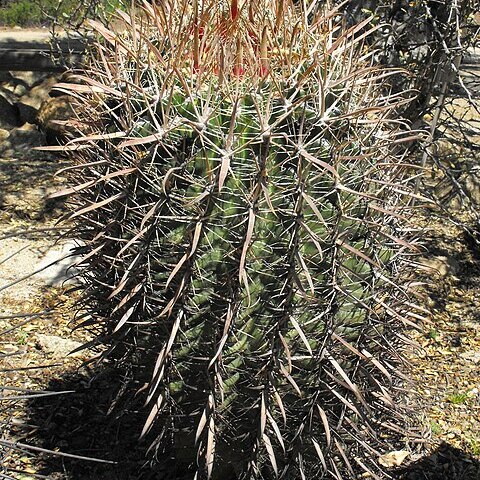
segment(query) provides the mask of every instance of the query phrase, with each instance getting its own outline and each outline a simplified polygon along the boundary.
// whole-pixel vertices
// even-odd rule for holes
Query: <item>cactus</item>
[[[319,2],[171,0],[152,5],[145,3],[129,14],[119,12],[122,27],[109,29],[92,21],[99,38],[85,73],[56,88],[70,94],[76,102],[78,135],[63,147],[75,159],[70,188],[58,195],[70,194],[72,235],[81,241],[83,294],[78,324],[94,332],[94,343],[106,346],[102,356],[124,365],[139,396],[145,395],[145,425],[142,435],[150,439],[157,458],[174,462],[186,478],[296,479],[353,478],[358,474],[383,475],[376,457],[400,440],[405,420],[399,399],[402,330],[410,315],[403,306],[408,298],[398,279],[405,252],[413,247],[404,239],[402,212],[408,205],[408,166],[399,146],[408,134],[394,112],[407,97],[389,94],[388,78],[399,71],[376,69],[362,40],[371,32],[367,22],[343,31],[337,22],[338,11],[327,12]]]

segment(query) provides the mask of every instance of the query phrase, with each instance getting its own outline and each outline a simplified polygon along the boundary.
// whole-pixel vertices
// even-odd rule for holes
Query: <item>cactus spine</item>
[[[380,473],[376,455],[398,436],[403,417],[395,405],[403,291],[395,282],[402,251],[409,247],[401,236],[400,210],[408,203],[405,162],[396,150],[403,134],[392,114],[404,97],[388,95],[385,79],[397,72],[378,70],[363,46],[366,24],[343,31],[336,25],[336,12],[325,12],[318,2],[256,1],[171,0],[152,5],[142,4],[135,15],[120,14],[125,24],[115,32],[92,22],[100,37],[95,58],[75,83],[57,86],[77,97],[80,135],[65,146],[77,161],[71,190],[73,235],[82,240],[85,325],[95,331],[98,342],[108,345],[104,355],[128,365],[137,383],[147,375],[145,436],[150,436],[157,451],[185,466],[185,478],[283,478],[287,479],[352,478],[359,472]]]

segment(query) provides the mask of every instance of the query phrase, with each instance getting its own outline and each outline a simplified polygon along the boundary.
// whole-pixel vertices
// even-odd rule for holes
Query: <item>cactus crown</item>
[[[401,327],[409,315],[402,315],[403,289],[395,283],[401,254],[411,246],[402,238],[401,211],[409,203],[405,163],[396,146],[404,137],[392,115],[404,96],[390,95],[385,79],[397,72],[374,68],[362,41],[369,33],[367,22],[346,31],[335,25],[336,11],[327,13],[317,2],[172,0],[152,5],[146,3],[130,15],[119,12],[123,25],[114,31],[92,22],[101,39],[85,75],[77,75],[77,83],[57,86],[78,99],[79,136],[66,145],[76,161],[71,190],[73,235],[82,240],[85,324],[109,347],[103,355],[125,362],[134,373],[132,384],[148,383],[145,400],[150,412],[142,435],[152,435],[156,450],[186,467],[186,478],[346,478],[358,471],[375,475],[381,470],[375,459],[378,450],[393,442],[402,417],[394,402]]]

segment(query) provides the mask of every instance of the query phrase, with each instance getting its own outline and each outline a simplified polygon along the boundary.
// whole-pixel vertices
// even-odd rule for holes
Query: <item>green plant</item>
[[[471,451],[475,456],[480,456],[480,439],[476,438],[469,438],[468,441]]]
[[[19,329],[17,333],[17,343],[20,345],[25,345],[27,342],[29,335],[25,330],[21,329]]]
[[[433,435],[438,435],[441,433],[442,429],[440,425],[437,422],[433,421],[432,421],[430,425],[431,431]]]
[[[434,329],[430,329],[427,334],[428,338],[429,338],[435,341],[438,339],[439,335],[438,331]]]
[[[103,356],[124,365],[139,398],[144,394],[149,411],[143,434],[151,437],[158,461],[170,462],[188,478],[353,478],[356,472],[380,474],[375,452],[395,445],[406,421],[397,402],[403,324],[410,323],[403,287],[396,283],[404,252],[413,248],[403,237],[402,213],[408,206],[408,165],[398,146],[407,137],[394,113],[406,97],[389,94],[388,77],[399,72],[373,67],[370,52],[363,50],[366,22],[344,32],[336,25],[336,12],[325,12],[320,5],[263,0],[243,2],[173,0],[152,6],[146,3],[133,15],[121,14],[125,25],[117,31],[92,23],[101,40],[86,72],[57,87],[76,98],[79,135],[64,147],[76,162],[71,175],[72,187],[58,195],[71,195],[73,236],[82,241],[83,325],[96,335],[96,343],[108,345]]]
[[[29,26],[40,22],[41,16],[41,10],[38,4],[35,3],[30,0],[20,0],[12,3],[0,9],[0,24],[10,26]]]
[[[459,405],[464,403],[468,400],[469,396],[468,394],[464,393],[453,393],[447,397],[447,400],[451,403],[455,405]]]
[[[34,26],[58,24],[64,27],[69,26],[79,28],[85,19],[98,16],[108,18],[117,7],[121,6],[121,0],[90,0],[83,2],[79,2],[75,0],[13,0],[0,7],[0,25],[28,27]]]

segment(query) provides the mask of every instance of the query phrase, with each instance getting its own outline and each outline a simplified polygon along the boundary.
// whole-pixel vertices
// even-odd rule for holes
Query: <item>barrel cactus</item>
[[[399,270],[410,244],[405,240],[402,210],[408,207],[408,166],[398,146],[409,135],[394,114],[406,95],[389,94],[388,78],[399,71],[376,69],[363,42],[373,29],[366,23],[342,30],[337,11],[327,12],[321,2],[277,0],[171,0],[151,4],[144,3],[128,14],[120,11],[116,29],[91,22],[99,38],[85,72],[56,88],[70,94],[76,106],[78,135],[63,147],[74,158],[70,188],[59,195],[70,194],[72,235],[80,241],[82,291],[80,323],[95,334],[95,343],[105,345],[102,356],[126,367],[138,398],[144,396],[146,421],[142,436],[149,438],[158,461],[175,462],[177,478],[266,479],[356,478],[358,474],[383,475],[377,456],[398,443],[405,421],[399,400],[402,328],[409,320]]]

